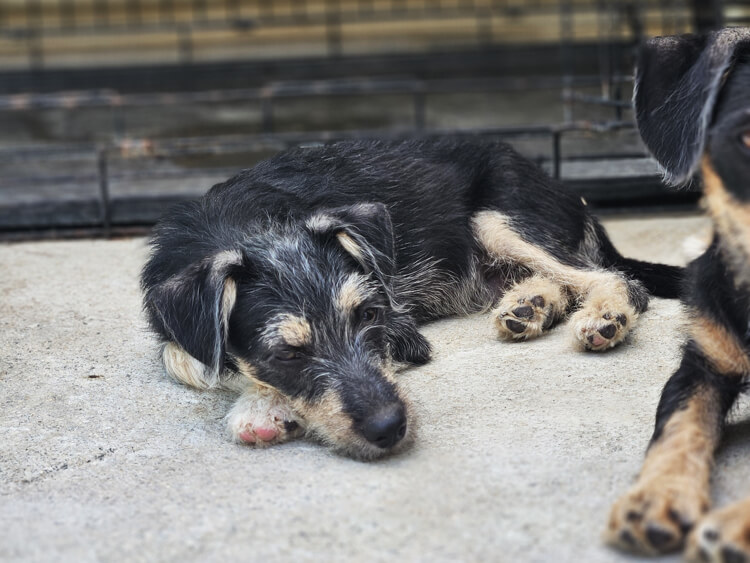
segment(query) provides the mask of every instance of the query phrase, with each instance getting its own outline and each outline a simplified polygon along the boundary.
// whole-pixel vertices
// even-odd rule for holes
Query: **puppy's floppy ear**
[[[229,317],[236,301],[236,284],[230,275],[243,264],[242,254],[236,249],[217,253],[189,266],[160,284],[151,287],[145,295],[145,305],[153,320],[161,324],[174,341],[190,355],[207,366],[211,375],[217,376],[223,365]]]
[[[314,234],[335,237],[340,245],[368,272],[373,272],[386,283],[395,271],[395,244],[393,227],[389,211],[383,203],[361,203],[355,205],[325,210],[317,213],[307,219],[306,225]]]
[[[728,28],[703,36],[689,35],[652,38],[639,51],[635,78],[634,103],[638,129],[646,145],[663,169],[666,181],[674,185],[686,184],[697,170],[705,147],[707,131],[725,74],[730,68],[739,46],[750,43],[750,30],[741,28]]]

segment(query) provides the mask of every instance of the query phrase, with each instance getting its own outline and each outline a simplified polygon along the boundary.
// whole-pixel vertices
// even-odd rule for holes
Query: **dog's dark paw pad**
[[[653,527],[648,527],[646,531],[646,535],[650,544],[659,551],[662,552],[668,549],[677,539],[675,535],[668,531]]]
[[[288,420],[284,421],[283,420],[284,429],[288,432],[293,432],[300,428],[298,427],[300,426],[298,422],[293,420],[290,421]]]
[[[609,324],[598,330],[598,332],[603,338],[608,339],[613,338],[615,334],[617,329],[614,324]]]
[[[522,306],[512,311],[513,315],[514,315],[518,318],[522,318],[526,319],[534,316],[534,309],[530,306]]]
[[[544,297],[543,297],[539,295],[532,297],[531,302],[534,307],[540,308],[544,308],[546,304]]]
[[[526,329],[526,325],[520,322],[510,319],[505,321],[506,327],[510,330],[516,334],[522,334]]]
[[[625,337],[629,329],[628,314],[607,312],[603,314],[597,311],[590,310],[585,307],[573,315],[571,322],[576,336],[584,349],[594,351],[602,351],[613,347],[621,342]]]

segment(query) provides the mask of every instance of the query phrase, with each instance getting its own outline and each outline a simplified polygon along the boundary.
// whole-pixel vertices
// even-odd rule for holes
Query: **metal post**
[[[326,18],[325,23],[328,51],[329,56],[334,57],[339,57],[342,53],[342,47],[340,9],[339,0],[326,0]]]
[[[111,231],[111,218],[110,201],[108,179],[108,170],[107,149],[103,148],[98,151],[97,157],[99,188],[99,194],[100,216],[103,230],[105,236],[109,236]]]

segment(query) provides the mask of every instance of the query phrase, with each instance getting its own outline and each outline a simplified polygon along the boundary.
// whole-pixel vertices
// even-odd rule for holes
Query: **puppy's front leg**
[[[605,538],[609,543],[625,549],[650,554],[665,553],[682,548],[688,533],[710,508],[709,480],[715,448],[718,444],[726,415],[742,388],[742,378],[748,371],[747,359],[740,344],[720,326],[705,317],[696,316],[692,329],[693,337],[686,347],[681,365],[665,386],[657,412],[656,428],[640,475],[635,485],[613,506]],[[713,537],[710,532],[705,539],[710,543]],[[720,526],[709,527],[714,530]]]
[[[294,411],[285,397],[273,389],[252,384],[248,384],[226,417],[228,435],[234,442],[266,446],[284,442],[301,435],[304,431],[303,419]]]

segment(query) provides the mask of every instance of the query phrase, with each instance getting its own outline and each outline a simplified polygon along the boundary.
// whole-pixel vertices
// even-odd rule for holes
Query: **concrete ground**
[[[445,320],[423,328],[435,348],[435,359],[425,367],[404,371],[399,379],[417,405],[420,423],[416,446],[402,455],[373,463],[356,462],[333,454],[317,444],[301,441],[263,450],[231,444],[224,439],[222,419],[232,399],[228,394],[196,392],[164,378],[141,314],[137,276],[145,255],[143,238],[130,240],[25,243],[0,247],[0,561],[508,561],[613,562],[634,560],[603,547],[600,538],[610,503],[634,480],[647,442],[660,389],[677,364],[684,317],[678,303],[656,299],[624,347],[599,355],[576,352],[565,324],[534,342],[511,344],[496,342],[488,316]],[[689,216],[610,220],[605,223],[622,251],[634,257],[680,263],[682,240],[706,224],[702,218]],[[750,421],[739,413],[718,458],[713,497],[720,505],[749,492]]]

